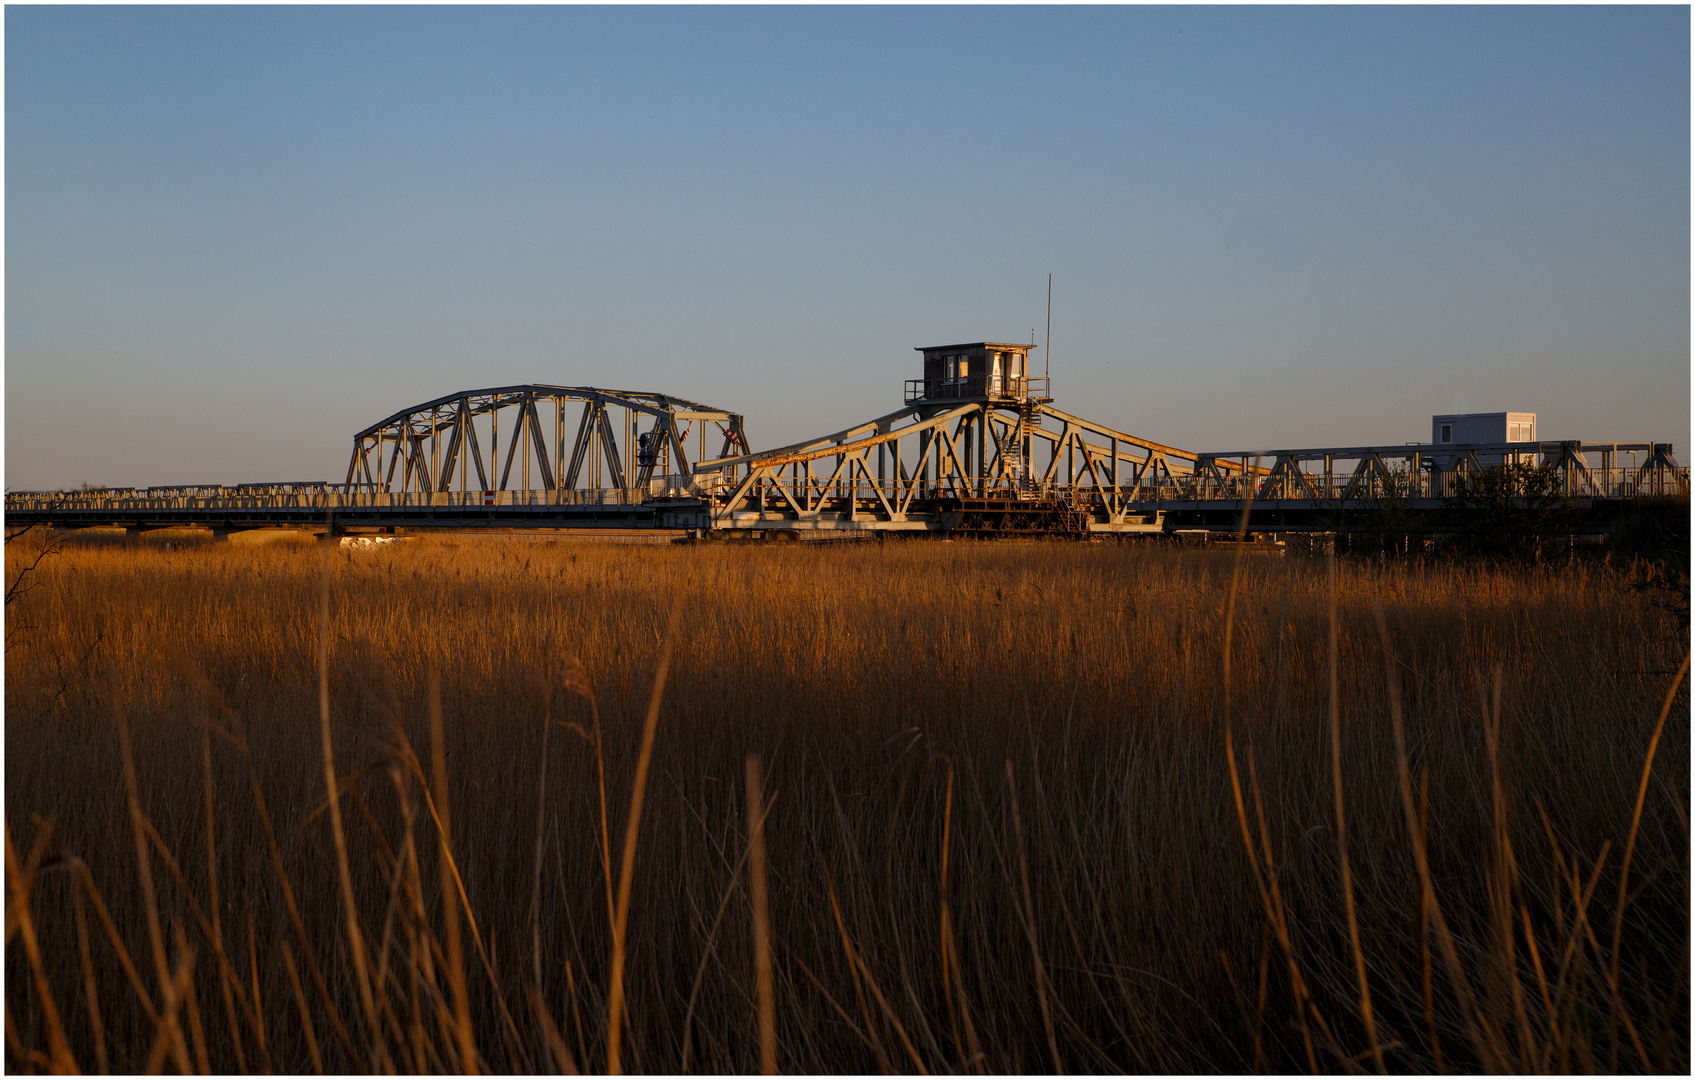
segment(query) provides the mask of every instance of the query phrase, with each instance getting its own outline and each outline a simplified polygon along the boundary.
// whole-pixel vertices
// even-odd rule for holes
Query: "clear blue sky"
[[[1670,440],[1690,460],[1690,13],[1685,7],[1448,9],[822,8],[7,8],[5,14],[5,482],[8,487],[342,478],[353,431],[397,409],[449,391],[523,381],[660,389],[745,413],[756,449],[826,432],[896,408],[919,345],[1043,336],[1045,275],[1054,273],[1053,377],[1058,406],[1140,435],[1195,450],[1428,440],[1433,412],[1535,410],[1545,437]]]

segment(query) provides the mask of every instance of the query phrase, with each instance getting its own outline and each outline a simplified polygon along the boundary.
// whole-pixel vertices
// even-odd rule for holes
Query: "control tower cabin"
[[[916,348],[924,357],[923,379],[906,380],[906,403],[967,399],[1012,402],[1048,402],[1046,377],[1032,377],[1029,366],[1033,345],[996,342],[979,342]]]

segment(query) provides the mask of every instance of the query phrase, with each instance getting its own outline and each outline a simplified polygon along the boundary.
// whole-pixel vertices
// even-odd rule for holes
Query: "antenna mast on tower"
[[[1044,379],[1051,377],[1051,320],[1052,298],[1052,275],[1050,272],[1048,282],[1048,291],[1046,341],[1044,349]]]

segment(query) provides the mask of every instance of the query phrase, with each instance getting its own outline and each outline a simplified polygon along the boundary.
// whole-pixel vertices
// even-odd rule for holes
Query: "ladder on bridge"
[[[1020,498],[1034,498],[1038,493],[1038,485],[1031,473],[1023,449],[1031,429],[1037,426],[1037,418],[1040,408],[1039,404],[1029,401],[1020,402],[1018,410],[1019,419],[1012,431],[1010,438],[1003,438],[999,431],[994,432],[999,454],[1007,474],[1011,478]]]
[[[1060,521],[1065,532],[1082,536],[1086,536],[1093,518],[1092,509],[1085,500],[1079,497],[1077,491],[1073,488],[1066,491],[1058,501]]]

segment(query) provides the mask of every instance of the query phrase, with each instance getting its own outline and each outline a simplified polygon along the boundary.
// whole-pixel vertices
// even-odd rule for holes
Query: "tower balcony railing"
[[[1048,399],[1048,377],[975,375],[953,379],[910,379],[905,382],[905,403],[910,404],[923,401],[988,398],[1018,401],[1033,399]]]

